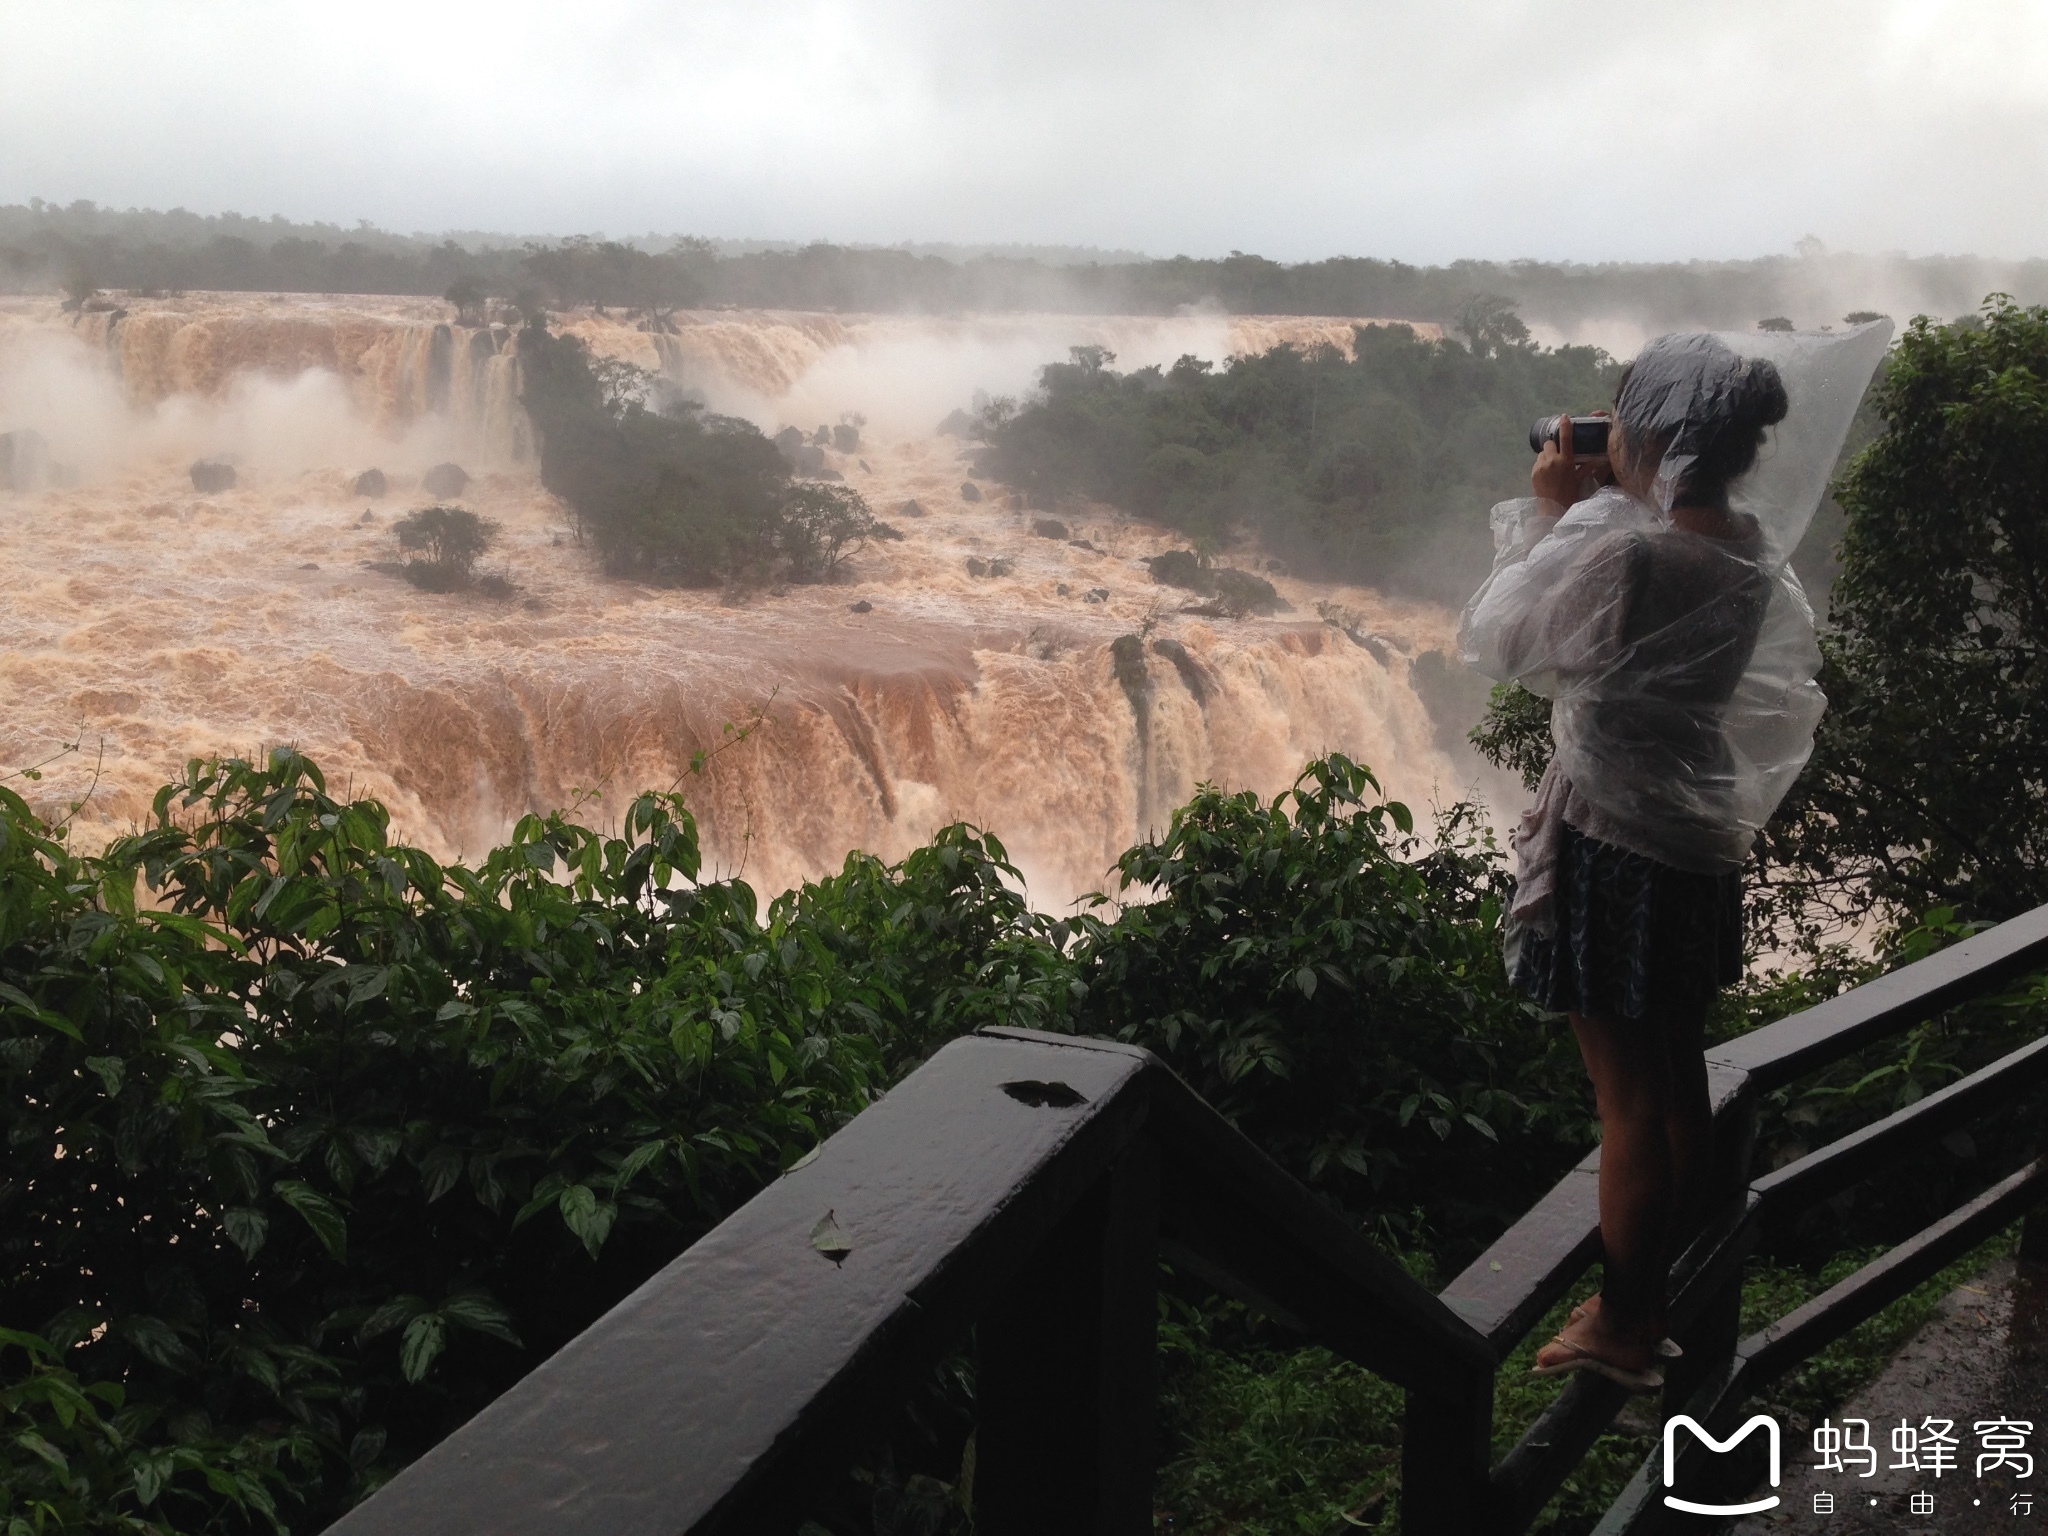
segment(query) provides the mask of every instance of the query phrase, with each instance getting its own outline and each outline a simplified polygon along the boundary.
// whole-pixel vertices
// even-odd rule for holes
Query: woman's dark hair
[[[1673,494],[1676,504],[1724,506],[1729,485],[1752,467],[1767,428],[1785,418],[1790,402],[1779,371],[1769,360],[1742,357],[1710,334],[1678,334],[1653,339],[1624,370],[1615,397],[1615,413],[1630,439],[1663,460],[1684,460]]]

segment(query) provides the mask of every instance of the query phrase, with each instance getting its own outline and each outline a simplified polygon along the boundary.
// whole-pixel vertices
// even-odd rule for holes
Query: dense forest
[[[1529,424],[1540,415],[1599,408],[1610,398],[1618,366],[1593,347],[1536,348],[1510,310],[1467,307],[1463,341],[1427,341],[1407,327],[1356,327],[1351,357],[1336,348],[1277,347],[1262,355],[1233,358],[1221,371],[1196,358],[1119,374],[1101,347],[1075,348],[1071,360],[1042,369],[1039,392],[1024,402],[994,401],[973,426],[985,442],[977,468],[1048,507],[1068,493],[1108,502],[1183,531],[1201,552],[1220,551],[1248,536],[1292,571],[1460,604],[1485,574],[1491,554],[1487,507],[1527,489]]]
[[[36,203],[0,207],[0,289],[85,294],[100,288],[144,293],[195,290],[444,295],[458,283],[501,298],[537,290],[556,303],[661,308],[733,306],[858,311],[1042,311],[1163,314],[1193,305],[1219,306],[1233,313],[1305,313],[1448,321],[1477,294],[1505,297],[1531,322],[1569,329],[1599,318],[1653,331],[1682,325],[1735,329],[1783,316],[1805,327],[1834,323],[1849,309],[1955,317],[1970,312],[1986,291],[2007,291],[2025,302],[2048,302],[2048,260],[2005,261],[1965,257],[1866,257],[1807,246],[1799,254],[1752,260],[1650,264],[1461,261],[1433,267],[1355,256],[1286,264],[1245,252],[1214,258],[1080,260],[999,248],[976,255],[825,244],[773,247],[695,239],[528,239],[461,232],[434,237],[270,219]]]

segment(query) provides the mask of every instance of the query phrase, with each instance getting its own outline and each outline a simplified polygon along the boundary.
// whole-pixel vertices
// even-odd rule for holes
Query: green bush
[[[805,482],[792,486],[782,498],[776,540],[788,579],[799,582],[828,582],[839,572],[844,561],[874,539],[886,537],[864,498],[850,487],[822,482]]]
[[[1037,973],[1060,969],[1056,950],[1032,951],[999,846],[956,828],[900,872],[856,857],[845,875],[760,912],[741,882],[700,882],[695,824],[673,797],[641,796],[609,837],[557,817],[529,817],[475,869],[389,843],[381,806],[332,799],[311,763],[284,752],[264,763],[197,764],[158,797],[154,827],[92,859],[76,857],[10,793],[0,800],[0,1076],[9,1106],[0,1237],[0,1401],[9,1417],[0,1447],[1,1518],[41,1519],[46,1529],[231,1529],[279,1520],[315,1530],[494,1397],[860,1108],[923,1047],[982,1021],[1045,1022],[1070,994]]]
[[[1120,889],[1143,896],[1085,932],[1077,951],[1087,989],[1084,1025],[1151,1048],[1296,1177],[1405,1245],[1467,1255],[1499,1232],[1592,1141],[1587,1095],[1569,1036],[1508,989],[1496,930],[1507,886],[1499,855],[1465,806],[1446,813],[1427,844],[1417,837],[1408,808],[1382,798],[1370,770],[1335,755],[1309,765],[1293,789],[1270,801],[1206,788],[1174,815],[1165,833],[1125,853],[1116,867]]]
[[[776,518],[790,473],[780,453],[752,424],[680,405],[667,414],[648,408],[646,378],[618,364],[594,364],[580,338],[549,334],[543,317],[529,322],[518,338],[524,403],[538,433],[543,484],[569,507],[580,537],[594,546],[606,572],[670,586],[709,586],[767,578],[775,561]]]
[[[1874,395],[1886,429],[1853,459],[1836,490],[1847,519],[1819,679],[1830,700],[1810,765],[1763,841],[1788,927],[1855,922],[1872,913],[1892,924],[1944,905],[1973,918],[2004,919],[2048,900],[2048,807],[2040,790],[2048,765],[2048,611],[2048,546],[2041,533],[2048,496],[2048,307],[2025,308],[1994,294],[1980,315],[1944,326],[1919,318],[1900,337]]]
[[[158,796],[150,828],[85,858],[0,788],[0,1081],[9,1109],[0,1184],[0,1528],[43,1532],[317,1530],[479,1409],[951,1037],[989,1023],[1105,1033],[1150,1046],[1279,1162],[1427,1276],[1450,1272],[1524,1209],[1591,1140],[1590,1104],[1568,1036],[1508,992],[1496,946],[1502,861],[1461,807],[1423,836],[1361,766],[1333,756],[1273,800],[1206,789],[1117,865],[1123,900],[1059,921],[1032,912],[999,840],[953,826],[895,866],[856,852],[841,870],[762,907],[743,882],[702,880],[695,823],[675,796],[640,796],[609,833],[533,815],[473,868],[391,843],[382,806],[330,797],[314,765],[281,751],[264,762],[196,762]],[[1161,1495],[1189,1530],[1261,1529],[1394,1507],[1391,1390],[1320,1352],[1301,1349],[1174,1280],[1164,1365],[1168,1435]],[[1867,1116],[1937,1085],[2039,1015],[2033,992],[1985,1005],[2005,1033],[1918,1031],[1904,1060],[1862,1063],[1767,1105],[1766,1141]],[[961,1477],[972,1369],[956,1361],[920,1400],[899,1451],[847,1486],[857,1506],[918,1498]],[[1782,977],[1755,998],[1758,1009],[1795,1006],[1818,982]],[[1967,930],[1947,920],[1903,945],[1902,960]],[[1610,1487],[1604,1461],[1574,1484],[1584,1505]],[[1523,1391],[1502,1423],[1538,1406]]]
[[[402,566],[407,579],[424,590],[444,592],[462,589],[473,584],[475,563],[497,539],[498,523],[463,509],[438,505],[412,511],[393,525],[400,549],[407,557]]]

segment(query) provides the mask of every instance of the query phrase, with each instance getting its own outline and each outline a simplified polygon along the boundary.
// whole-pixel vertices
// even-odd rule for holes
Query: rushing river
[[[1465,793],[1477,770],[1445,741],[1408,682],[1412,656],[1448,645],[1453,616],[1439,609],[1274,574],[1290,613],[1235,622],[1182,614],[1187,595],[1152,583],[1142,557],[1176,546],[1172,535],[1095,506],[1059,512],[1074,543],[1033,534],[1036,518],[996,491],[970,503],[965,446],[933,425],[977,389],[1016,393],[1071,344],[1107,345],[1123,366],[1349,336],[1349,321],[1258,317],[878,317],[730,312],[675,315],[659,325],[580,312],[563,321],[606,354],[630,359],[769,430],[865,416],[860,447],[827,460],[906,536],[859,553],[847,583],[727,595],[603,579],[537,478],[509,328],[447,326],[447,306],[411,300],[206,295],[64,317],[52,301],[0,301],[0,430],[38,433],[37,459],[0,498],[0,770],[13,771],[76,739],[82,748],[14,787],[55,813],[91,788],[76,835],[93,844],[145,818],[150,794],[186,757],[294,742],[323,764],[332,785],[384,799],[402,836],[443,854],[478,854],[522,812],[576,803],[601,820],[640,788],[680,785],[699,815],[713,863],[772,891],[836,867],[853,847],[897,857],[949,820],[967,819],[1000,833],[1048,909],[1099,886],[1113,857],[1205,780],[1272,793],[1321,750],[1350,752],[1418,807]],[[459,461],[473,477],[458,502],[502,525],[484,569],[514,584],[510,598],[426,594],[372,567],[396,557],[391,522],[428,501],[420,476],[441,461]],[[235,487],[202,495],[187,470],[200,457],[234,463]],[[1143,638],[1145,679],[1118,678],[1109,649],[1124,634]],[[760,727],[691,776],[690,759],[756,718]],[[383,470],[384,496],[352,494],[357,474]],[[968,561],[1010,560],[1006,575],[972,576]]]

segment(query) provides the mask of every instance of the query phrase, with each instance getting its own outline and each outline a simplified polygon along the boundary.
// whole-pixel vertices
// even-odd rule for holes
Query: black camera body
[[[1603,416],[1566,416],[1560,415],[1538,419],[1530,429],[1529,440],[1532,452],[1540,453],[1546,443],[1559,442],[1565,425],[1569,424],[1571,434],[1570,451],[1575,458],[1604,457],[1608,450],[1610,419]]]

